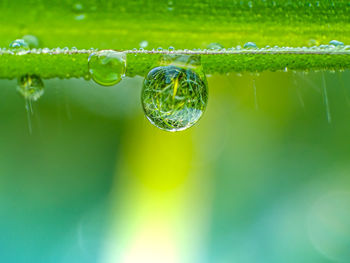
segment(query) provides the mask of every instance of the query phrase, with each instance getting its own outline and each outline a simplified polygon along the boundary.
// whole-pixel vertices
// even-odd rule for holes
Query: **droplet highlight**
[[[143,109],[148,120],[154,125],[162,130],[171,131],[179,131],[184,130],[194,125],[201,117],[207,105],[208,97],[208,90],[205,75],[201,76],[190,68],[185,68],[172,65],[160,66],[155,68],[150,71],[144,81],[141,97]]]
[[[111,50],[103,50],[98,52],[90,54],[88,61],[88,66],[91,77],[95,82],[101,85],[106,86],[111,86],[116,84],[120,82],[125,75],[126,69],[126,54],[123,52],[119,52]]]

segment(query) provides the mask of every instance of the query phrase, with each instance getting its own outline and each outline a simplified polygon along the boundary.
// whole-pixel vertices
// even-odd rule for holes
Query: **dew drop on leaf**
[[[344,43],[340,41],[336,40],[332,40],[328,43],[331,45],[336,46],[344,46]]]
[[[17,90],[27,101],[27,99],[31,101],[36,101],[43,95],[44,91],[44,85],[40,77],[36,75],[24,75],[19,78],[18,79],[18,83]]]
[[[93,80],[97,83],[104,86],[109,86],[114,85],[120,82],[125,75],[126,69],[126,54],[123,52],[119,52],[111,50],[103,50],[98,52],[90,54],[88,61],[88,65],[89,71]]]
[[[40,44],[39,40],[36,36],[32,35],[24,35],[22,39],[27,43],[30,49],[37,48],[39,48]]]
[[[202,77],[193,70],[189,68],[185,68],[172,65],[155,67],[148,74],[144,81],[141,97],[143,109],[148,120],[154,125],[162,130],[171,131],[179,131],[184,130],[192,126],[199,120],[207,105],[208,97],[208,92],[207,83],[204,75]]]
[[[217,43],[212,43],[208,45],[207,48],[207,49],[214,50],[220,50],[224,48],[221,44]]]
[[[29,46],[27,42],[25,40],[21,39],[17,39],[12,42],[11,43],[9,46],[11,50],[16,52],[23,51],[27,51],[29,50]]]
[[[245,43],[243,47],[247,49],[256,49],[257,47],[257,45],[253,42],[249,42]]]

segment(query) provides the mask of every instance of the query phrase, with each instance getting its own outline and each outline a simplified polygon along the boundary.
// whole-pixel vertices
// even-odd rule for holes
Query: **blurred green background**
[[[208,76],[209,92],[209,104],[203,117],[197,125],[184,132],[168,133],[153,127],[143,115],[140,99],[143,77],[127,78],[115,87],[103,87],[82,79],[60,80],[44,80],[45,94],[34,106],[34,114],[31,118],[32,134],[29,133],[24,101],[16,91],[16,80],[1,80],[0,133],[0,261],[9,263],[40,262],[226,262],[349,262],[350,226],[349,142],[350,126],[349,95],[350,71],[340,72],[264,72],[259,75],[235,74]],[[327,121],[324,87],[327,91],[331,121]]]

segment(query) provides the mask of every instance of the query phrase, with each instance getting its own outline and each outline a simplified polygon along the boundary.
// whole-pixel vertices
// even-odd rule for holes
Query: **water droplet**
[[[43,95],[44,91],[44,85],[40,77],[36,75],[25,75],[19,78],[18,79],[18,84],[17,89],[20,94],[26,99],[30,100],[31,101],[36,101]]]
[[[217,43],[212,43],[208,45],[207,48],[207,49],[214,50],[220,50],[224,48],[221,44]]]
[[[173,11],[174,10],[173,3],[172,1],[168,1],[168,5],[167,10],[169,11]]]
[[[43,94],[44,92],[44,85],[40,77],[36,75],[30,75],[26,74],[28,75],[24,75],[17,79],[17,91],[24,97],[25,101],[25,109],[27,113],[27,117],[29,133],[31,134],[32,130],[31,115],[33,115],[33,102],[37,101]]]
[[[73,11],[78,13],[83,11],[84,8],[82,4],[80,3],[75,3],[73,6]]]
[[[22,39],[17,39],[12,42],[11,43],[9,46],[10,47],[12,51],[18,52],[25,51],[29,51],[29,46],[27,42]]]
[[[173,46],[169,46],[168,51],[172,52],[176,50],[175,49]]]
[[[156,67],[150,71],[144,81],[141,98],[144,111],[149,121],[158,128],[168,131],[177,131],[184,130],[194,125],[200,118],[206,107],[208,99],[208,91],[205,76],[201,77],[193,70],[189,68],[184,68],[172,65]]]
[[[120,82],[125,75],[126,69],[126,54],[122,52],[119,52],[111,50],[103,50],[98,52],[93,53],[89,56],[88,63],[89,71],[93,80],[97,83],[101,85],[108,86],[114,85]]]
[[[157,50],[158,51],[163,51],[163,48],[162,47],[158,47]]]
[[[80,3],[75,3],[72,8],[73,8],[73,12],[76,14],[74,18],[75,20],[80,21],[85,19],[86,18],[86,14],[84,12],[84,6]]]
[[[319,44],[319,42],[318,41],[314,39],[310,39],[308,42],[308,46],[311,47],[320,45]]]
[[[27,43],[30,49],[37,48],[41,45],[40,44],[39,40],[36,36],[32,35],[24,35],[22,39]]]
[[[335,40],[331,40],[329,43],[330,45],[337,46],[344,46],[344,43],[340,41]]]
[[[139,45],[140,45],[141,48],[146,48],[148,45],[148,41],[144,40],[142,41],[141,41]]]
[[[80,21],[85,19],[86,18],[86,14],[79,14],[81,15],[76,15],[75,18],[75,20]]]
[[[256,49],[257,47],[257,45],[253,42],[249,42],[245,43],[243,47],[247,49]]]

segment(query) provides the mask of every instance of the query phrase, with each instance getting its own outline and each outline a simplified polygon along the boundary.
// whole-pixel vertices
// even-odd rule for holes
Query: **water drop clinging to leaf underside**
[[[36,101],[43,95],[44,91],[44,85],[40,77],[36,75],[25,75],[18,78],[18,82],[17,91],[27,100],[32,101]]]
[[[184,68],[172,65],[156,67],[150,71],[144,81],[141,98],[144,111],[150,122],[160,129],[168,131],[177,131],[184,130],[194,125],[200,118],[206,107],[208,99],[208,92],[206,80],[201,77],[193,70],[189,68]]]

